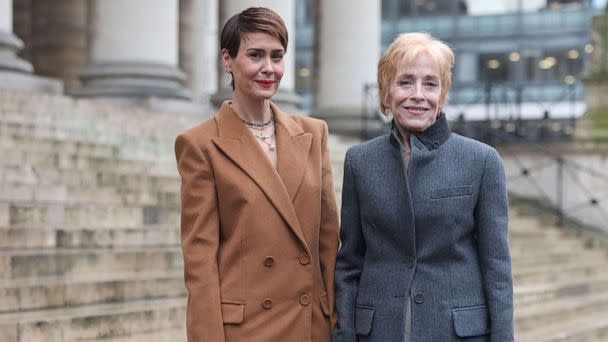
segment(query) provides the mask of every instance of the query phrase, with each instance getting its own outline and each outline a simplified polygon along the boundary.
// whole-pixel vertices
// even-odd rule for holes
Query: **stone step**
[[[144,333],[140,334],[132,335],[125,337],[110,338],[108,339],[104,338],[102,342],[168,342],[183,341],[187,341],[187,339],[185,327],[181,328],[175,329],[169,329],[161,331],[150,333]],[[87,342],[100,341],[97,339],[90,340],[84,340],[81,342]]]
[[[516,341],[521,342],[602,342],[608,341],[608,309],[600,312],[595,312],[587,314],[582,314],[563,322],[559,321],[552,324],[543,325],[536,328],[516,333]]]
[[[99,152],[101,156],[127,156],[137,158],[149,159],[156,155],[162,158],[171,156],[174,136],[153,137],[139,134],[134,136],[112,133],[110,128],[106,131],[90,130],[85,130],[9,122],[0,120],[0,132],[4,138],[0,141],[0,147],[4,146],[11,148],[28,149],[32,151],[52,149],[56,151],[77,151],[85,155],[97,155]],[[36,143],[46,143],[46,147],[36,149]]]
[[[561,252],[561,251],[568,252],[568,251],[572,252],[586,250],[587,248],[584,244],[584,242],[578,239],[564,237],[560,239],[540,239],[536,240],[524,239],[510,239],[510,247],[512,255],[526,256],[529,255],[537,255],[546,253]]]
[[[513,268],[513,280],[515,285],[525,285],[537,283],[546,283],[557,282],[568,279],[575,279],[581,277],[587,277],[602,274],[606,274],[608,270],[606,260],[600,259],[590,259],[584,258],[571,263],[566,263],[551,265],[538,265],[518,266]]]
[[[184,265],[180,246],[160,246],[158,247],[128,247],[106,248],[88,248],[8,249],[0,250],[0,279],[10,279],[41,276],[61,276],[107,274],[121,272],[135,272],[145,270],[153,271],[172,270],[180,269]]]
[[[95,171],[100,172],[115,173],[123,175],[131,175],[135,174],[155,176],[175,177],[178,175],[175,165],[175,160],[172,151],[162,154],[154,153],[145,158],[123,158],[119,156],[108,158],[75,154],[71,154],[59,151],[48,152],[36,150],[26,151],[20,149],[4,148],[0,148],[0,155],[4,155],[0,165],[4,166],[21,167],[35,167],[37,173],[43,173],[54,169],[61,170],[68,170],[75,169],[83,171]]]
[[[71,248],[76,247],[89,248],[98,247],[103,248],[137,246],[163,246],[168,245],[172,246],[180,244],[180,232],[179,223],[173,225],[154,225],[135,228],[126,227],[114,228],[91,228],[69,229],[41,227],[29,228],[22,227],[18,228],[0,228],[0,249],[17,248],[31,248],[40,247],[44,248],[57,247],[64,247]]]
[[[71,229],[90,226],[111,228],[116,226],[137,228],[147,224],[175,224],[180,222],[180,208],[176,206],[136,206],[130,207],[123,205],[101,204],[67,204],[60,202],[40,202],[30,203],[12,201],[9,206],[9,225],[14,228],[41,226]]]
[[[163,137],[172,138],[185,129],[198,123],[205,117],[198,114],[194,115],[182,113],[155,111],[138,107],[127,107],[110,103],[102,103],[85,99],[75,99],[64,96],[41,99],[41,94],[36,94],[36,101],[32,101],[31,95],[20,99],[21,103],[11,100],[16,96],[21,98],[24,94],[13,93],[5,96],[4,91],[0,95],[0,121],[33,125],[37,127],[47,127],[56,130],[81,132],[86,133],[95,132],[102,136],[111,134],[124,135]],[[152,114],[155,120],[149,120]]]
[[[77,138],[103,142],[114,142],[113,138],[132,137],[166,139],[174,138],[177,134],[192,125],[183,123],[180,117],[174,115],[166,121],[162,116],[155,116],[154,120],[149,120],[149,116],[144,116],[138,119],[129,115],[121,117],[125,113],[119,113],[113,118],[107,116],[87,115],[80,110],[77,115],[66,116],[58,115],[49,108],[43,113],[32,113],[28,112],[16,113],[8,113],[0,110],[0,129],[3,133],[22,134],[28,134],[33,137],[45,138],[43,137],[70,139]]]
[[[105,199],[109,197],[115,201],[120,200],[136,200],[140,198],[147,198],[162,193],[169,193],[178,194],[180,187],[180,179],[177,173],[169,175],[133,174],[134,173],[123,174],[112,171],[74,169],[62,170],[55,169],[41,172],[36,168],[20,166],[16,168],[0,166],[0,199],[22,199],[31,201],[42,199],[55,199],[59,196],[80,199]]]
[[[590,293],[577,296],[571,296],[548,301],[534,305],[530,305],[521,307],[516,307],[515,314],[515,324],[517,330],[522,331],[531,330],[540,326],[550,324],[561,321],[565,323],[580,316],[600,312],[604,312],[608,311],[608,292],[600,292],[598,293]]]
[[[5,150],[9,149],[32,153],[45,153],[50,154],[60,152],[69,155],[78,155],[111,159],[120,156],[120,144],[110,144],[94,141],[88,141],[76,142],[67,140],[43,138],[39,139],[26,138],[15,136],[4,135],[0,137],[0,149]]]
[[[542,230],[538,229],[513,229],[513,223],[509,222],[509,235],[510,239],[543,239],[548,238],[551,236]]]
[[[545,253],[538,253],[537,255],[527,254],[526,255],[516,254],[512,255],[512,268],[524,267],[532,265],[551,265],[568,263],[572,263],[581,260],[585,260],[604,259],[608,257],[608,251],[599,249],[587,249],[589,250],[573,251],[564,251]]]
[[[106,304],[87,305],[67,308],[62,308],[0,314],[0,329],[3,333],[0,340],[4,342],[49,341],[68,341],[101,340],[121,338],[127,339],[133,336],[135,340],[139,335],[143,336],[181,329],[185,329],[185,297],[154,299]]]
[[[541,302],[574,296],[600,292],[608,292],[608,275],[604,274],[581,278],[571,279],[558,282],[516,286],[514,289],[514,301],[516,305],[521,306],[537,305]]]
[[[0,280],[0,313],[75,306],[102,303],[112,303],[157,298],[178,297],[186,295],[182,270],[172,270],[170,271],[146,271],[83,276],[78,274],[71,276],[49,276]]]
[[[149,206],[162,205],[179,206],[179,188],[177,184],[174,190],[169,192],[156,190],[150,183],[148,189],[126,189],[107,185],[103,186],[99,185],[71,185],[60,182],[56,184],[29,184],[8,182],[0,183],[0,202],[60,202],[67,205],[74,204],[113,204],[131,206]]]

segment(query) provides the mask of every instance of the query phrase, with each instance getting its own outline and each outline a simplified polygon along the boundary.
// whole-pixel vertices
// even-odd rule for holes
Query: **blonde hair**
[[[394,80],[397,69],[400,65],[412,65],[417,57],[422,54],[427,54],[433,61],[438,68],[440,73],[441,91],[439,109],[441,111],[447,101],[447,97],[451,84],[452,69],[455,60],[454,53],[446,43],[434,37],[427,33],[413,32],[400,34],[391,44],[378,62],[377,76],[380,107],[382,113],[386,113],[386,107],[384,103],[388,98],[390,85]]]

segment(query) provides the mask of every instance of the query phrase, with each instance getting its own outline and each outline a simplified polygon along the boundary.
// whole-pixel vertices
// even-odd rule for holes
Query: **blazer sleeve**
[[[324,283],[327,293],[328,304],[330,312],[332,327],[335,325],[337,317],[334,312],[335,295],[334,284],[334,276],[336,257],[339,245],[339,226],[335,192],[332,173],[331,162],[327,143],[328,133],[327,125],[323,121],[322,150],[322,180],[321,203],[320,235],[319,238],[319,253],[320,265]]]
[[[185,282],[188,292],[187,317],[187,331],[188,341],[195,342],[221,342],[225,341],[221,311],[219,276],[218,272],[217,255],[220,231],[216,193],[213,171],[200,148],[187,136],[182,134],[176,139],[175,148],[178,170],[182,178],[181,187],[181,236],[185,274]]]
[[[336,307],[338,318],[337,324],[332,334],[332,342],[356,342],[355,321],[355,307],[359,281],[362,269],[363,258],[365,251],[365,245],[361,229],[359,202],[356,186],[356,181],[352,165],[352,149],[348,150],[344,164],[344,173],[342,193],[341,221],[340,234],[341,246],[337,256],[335,277],[336,287]]]
[[[513,323],[513,292],[511,266],[508,238],[508,201],[504,168],[502,161],[496,150],[492,148],[488,153],[483,171],[475,213],[476,230],[481,269],[490,317],[490,342],[508,342],[514,340]]]

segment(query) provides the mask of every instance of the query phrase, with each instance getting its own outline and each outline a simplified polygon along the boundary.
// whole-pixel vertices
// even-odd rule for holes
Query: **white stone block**
[[[7,203],[0,203],[0,227],[4,228],[8,228],[10,223],[10,215],[9,204]]]

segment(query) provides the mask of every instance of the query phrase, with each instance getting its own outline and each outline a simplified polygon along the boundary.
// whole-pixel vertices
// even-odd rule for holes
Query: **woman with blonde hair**
[[[484,144],[450,132],[444,111],[450,87],[454,54],[446,44],[424,33],[408,33],[400,36],[392,43],[378,64],[379,97],[381,110],[393,118],[392,131],[388,134],[348,149],[345,161],[340,235],[342,244],[338,256],[335,275],[338,322],[332,337],[333,342],[440,341],[479,341],[506,342],[513,341],[513,313],[511,267],[507,233],[508,204],[503,164],[496,150]]]

